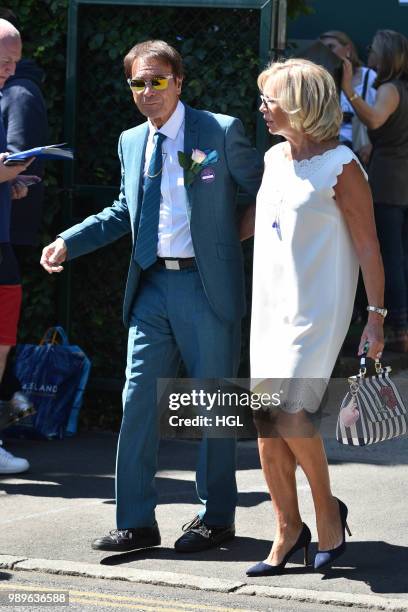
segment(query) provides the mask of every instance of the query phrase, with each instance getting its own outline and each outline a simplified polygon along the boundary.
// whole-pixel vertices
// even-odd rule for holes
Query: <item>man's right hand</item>
[[[47,272],[51,274],[56,272],[60,273],[63,269],[62,263],[66,260],[67,254],[67,250],[65,242],[62,238],[57,238],[56,240],[47,246],[43,249],[41,258],[40,263]]]

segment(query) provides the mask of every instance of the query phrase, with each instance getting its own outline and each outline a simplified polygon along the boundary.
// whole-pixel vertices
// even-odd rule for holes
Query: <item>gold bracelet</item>
[[[356,99],[360,97],[359,96],[355,91],[351,97],[349,97],[349,101],[352,102]]]

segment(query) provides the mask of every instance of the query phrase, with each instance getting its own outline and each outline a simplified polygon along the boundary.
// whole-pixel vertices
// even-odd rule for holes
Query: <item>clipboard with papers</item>
[[[59,144],[37,147],[16,153],[9,155],[3,163],[6,165],[17,165],[25,162],[25,160],[31,157],[54,160],[55,159],[70,160],[74,160],[74,154],[72,149],[67,147],[63,148],[67,143],[61,143]]]

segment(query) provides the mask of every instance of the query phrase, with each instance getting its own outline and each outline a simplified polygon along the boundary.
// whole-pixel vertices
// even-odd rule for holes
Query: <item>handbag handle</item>
[[[360,364],[359,373],[356,375],[348,377],[348,381],[350,386],[350,392],[354,397],[357,393],[359,388],[359,384],[364,380],[367,372],[366,359],[368,348],[364,347],[365,349],[360,358]],[[377,375],[391,372],[392,368],[388,366],[383,367],[383,366],[379,358],[376,358],[374,361],[375,370]]]
[[[369,344],[367,340],[363,348],[363,352],[360,359],[360,367],[358,377],[360,378],[364,378],[367,372],[366,359],[369,348]],[[391,368],[388,366],[383,368],[382,364],[379,358],[375,358],[374,362],[375,370],[377,375],[386,372],[390,372]]]
[[[364,379],[366,375],[367,371],[366,360],[367,352],[368,349],[362,353],[360,360],[360,366],[358,375],[350,377],[349,380],[351,382],[356,382],[357,379]],[[376,358],[374,361],[375,370],[377,375],[383,374],[384,373],[388,373],[392,371],[392,368],[389,366],[383,366],[379,358]]]
[[[366,360],[367,352],[366,350],[362,355],[360,359],[360,365],[359,372],[358,376],[361,378],[364,378],[367,372]],[[384,372],[384,369],[381,362],[379,358],[374,359],[374,365],[376,373],[376,374],[380,374]]]
[[[362,93],[361,96],[361,97],[364,102],[366,97],[368,85],[368,81],[371,69],[369,68],[367,68],[367,69],[364,76]]]
[[[64,330],[61,326],[55,326],[47,329],[39,343],[40,347],[46,343],[54,344],[58,344],[57,339],[58,334],[62,340],[62,344],[68,344],[68,338]],[[49,340],[51,333],[52,335],[50,342]]]

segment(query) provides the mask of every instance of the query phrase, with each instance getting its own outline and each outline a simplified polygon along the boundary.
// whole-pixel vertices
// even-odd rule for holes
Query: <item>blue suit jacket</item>
[[[40,88],[44,73],[32,60],[22,59],[17,63],[15,74],[7,79],[5,86],[2,91],[0,106],[7,139],[7,150],[13,153],[48,144],[48,127],[46,106]],[[38,243],[38,229],[41,221],[44,192],[44,186],[42,182],[30,187],[27,196],[19,200],[14,200],[11,208],[10,233],[10,240],[13,244],[34,245]],[[42,177],[44,173],[44,162],[38,157],[24,173]]]
[[[263,166],[260,156],[246,138],[242,124],[238,119],[205,111],[199,111],[186,106],[184,151],[190,155],[193,148],[217,150],[220,159],[212,166],[215,176],[214,181],[203,181],[198,174],[191,186],[187,187],[188,199],[188,216],[195,255],[199,272],[210,304],[219,317],[225,321],[234,322],[245,314],[245,297],[243,259],[237,223],[236,198],[238,186],[255,197],[261,182]],[[60,234],[67,246],[69,259],[88,253],[117,239],[131,231],[134,245],[139,221],[142,198],[142,177],[148,132],[148,122],[121,133],[118,148],[122,174],[120,194],[117,200],[109,207]],[[127,326],[140,279],[140,270],[131,255],[124,301],[124,321]]]

